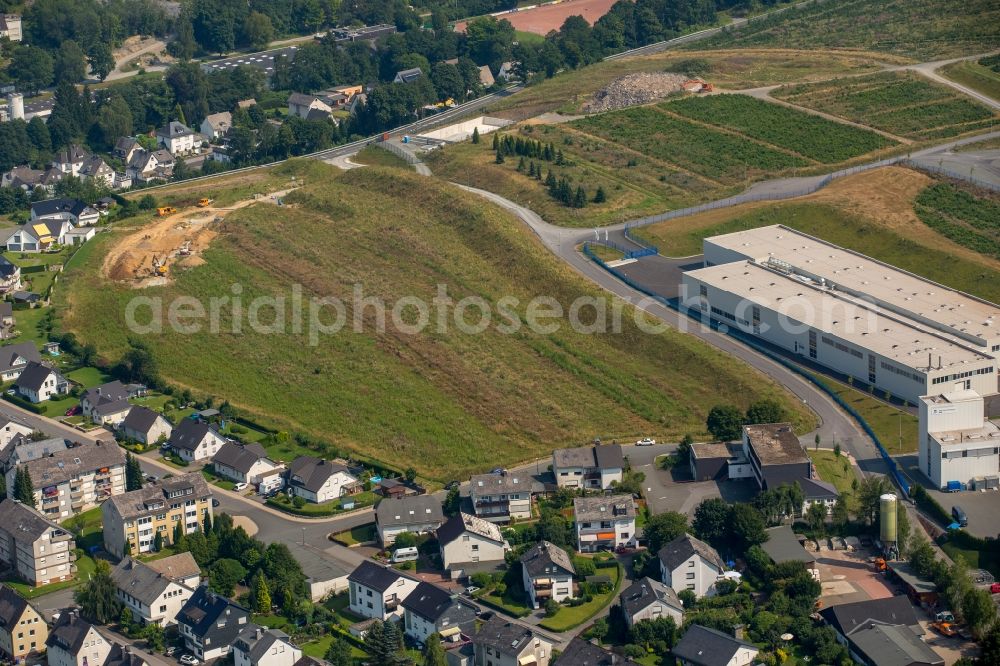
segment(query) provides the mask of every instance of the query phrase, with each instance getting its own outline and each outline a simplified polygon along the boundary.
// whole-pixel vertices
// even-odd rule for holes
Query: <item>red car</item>
[[[77,405],[67,410],[65,413],[66,416],[73,416],[79,414],[82,410],[81,406]]]
[[[991,594],[996,594],[1000,593],[1000,583],[995,583],[991,584],[990,589]]]

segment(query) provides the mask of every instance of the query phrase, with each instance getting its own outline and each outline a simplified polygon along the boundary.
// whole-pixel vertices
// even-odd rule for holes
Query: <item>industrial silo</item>
[[[895,494],[885,494],[880,497],[880,540],[882,544],[884,552],[888,557],[898,557],[897,534],[897,498]]]

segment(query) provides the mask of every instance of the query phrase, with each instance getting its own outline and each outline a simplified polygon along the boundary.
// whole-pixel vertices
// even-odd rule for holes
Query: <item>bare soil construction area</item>
[[[157,217],[153,221],[122,237],[110,250],[102,263],[101,272],[104,277],[119,282],[131,281],[134,289],[165,284],[170,278],[171,272],[177,268],[198,266],[204,262],[200,255],[218,234],[217,225],[231,212],[256,203],[267,203],[276,204],[292,189],[288,189],[239,201],[226,207],[187,208],[163,217]]]
[[[580,15],[592,26],[609,11],[616,0],[573,0],[518,10],[496,16],[500,20],[508,20],[516,30],[544,35],[553,30],[558,30],[569,16]],[[465,32],[466,22],[460,22],[456,26],[456,31]]]

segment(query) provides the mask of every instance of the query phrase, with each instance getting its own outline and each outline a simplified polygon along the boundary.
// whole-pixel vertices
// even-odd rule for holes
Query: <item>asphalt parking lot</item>
[[[633,464],[633,469],[643,472],[646,478],[643,483],[644,495],[650,509],[654,514],[669,511],[676,511],[688,515],[692,515],[696,507],[705,499],[722,497],[730,502],[746,502],[757,493],[757,486],[752,480],[692,481],[687,469],[667,470],[660,469],[655,460],[642,464]]]
[[[620,266],[615,269],[619,274],[623,275],[645,290],[659,295],[670,300],[678,297],[683,272],[693,270],[702,267],[702,256],[679,259],[672,259],[657,254],[645,257],[641,257],[630,263]]]
[[[959,505],[967,513],[969,524],[965,529],[970,533],[980,537],[997,537],[1000,531],[1000,491],[964,491],[956,493],[948,493],[935,489],[931,481],[918,470],[917,455],[896,457],[896,459],[910,477],[925,487],[932,496],[949,512],[953,506]]]
[[[293,46],[253,54],[243,55],[204,63],[200,66],[204,72],[208,73],[221,71],[243,65],[253,66],[263,70],[269,75],[273,73],[274,63],[275,58],[280,55],[285,55],[290,61],[294,59],[298,47]]]

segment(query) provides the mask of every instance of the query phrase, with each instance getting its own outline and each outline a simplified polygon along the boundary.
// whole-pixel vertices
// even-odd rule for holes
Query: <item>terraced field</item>
[[[947,182],[941,182],[926,188],[915,198],[914,209],[921,221],[945,237],[963,246],[990,257],[1000,260],[1000,197],[984,192],[973,192],[966,188]]]
[[[805,84],[782,87],[772,93],[773,97],[801,106],[818,110],[903,137],[916,140],[942,139],[987,129],[1000,117],[984,106],[954,91],[947,86],[931,82],[912,72],[886,72],[878,74],[819,83]]]
[[[908,56],[922,61],[987,52],[1000,46],[1000,5],[993,0],[818,0],[807,5],[776,14],[735,31],[728,31],[703,42],[691,44],[688,49],[780,46],[786,48],[858,48]]]

